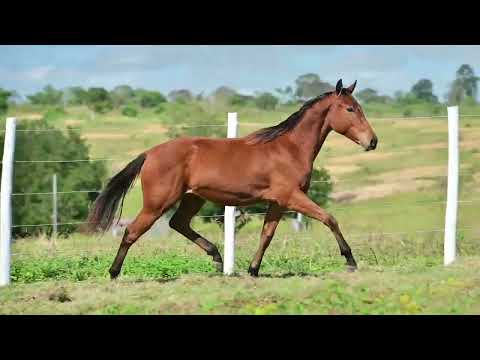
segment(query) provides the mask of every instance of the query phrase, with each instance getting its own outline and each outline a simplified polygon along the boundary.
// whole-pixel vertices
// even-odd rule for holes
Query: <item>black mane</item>
[[[330,91],[309,100],[305,102],[299,110],[292,114],[285,120],[278,124],[274,126],[259,130],[248,136],[256,143],[261,142],[265,143],[273,140],[291,130],[297,126],[306,111],[319,101],[325,98],[329,95],[333,93],[333,91]]]

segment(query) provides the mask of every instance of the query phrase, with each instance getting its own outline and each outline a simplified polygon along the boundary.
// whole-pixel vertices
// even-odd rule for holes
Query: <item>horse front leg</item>
[[[341,232],[338,224],[335,218],[320,207],[307,196],[304,192],[297,190],[292,193],[287,203],[287,208],[291,210],[299,212],[305,215],[320,221],[328,227],[329,227],[336,239],[339,246],[341,255],[345,257],[348,271],[355,271],[357,268],[357,264],[352,254],[350,247],[344,238]]]
[[[248,272],[251,276],[257,277],[259,270],[264,254],[270,243],[274,235],[277,226],[284,212],[285,209],[274,203],[270,203],[269,207],[265,216],[264,224],[262,229],[261,238],[259,246],[249,267]]]

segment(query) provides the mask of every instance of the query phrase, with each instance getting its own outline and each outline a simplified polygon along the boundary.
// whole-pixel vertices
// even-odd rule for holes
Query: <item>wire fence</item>
[[[355,253],[362,258],[370,253],[377,257],[378,251],[389,246],[391,240],[397,238],[400,243],[401,247],[395,250],[398,256],[402,248],[408,248],[412,246],[412,243],[405,243],[409,236],[426,235],[432,236],[429,240],[436,240],[436,242],[425,242],[413,245],[421,251],[417,254],[426,256],[431,255],[431,251],[435,252],[440,256],[441,250],[442,240],[440,236],[446,231],[442,228],[438,228],[427,230],[416,230],[397,232],[376,232],[354,233],[344,233],[345,237],[348,241]],[[56,242],[48,242],[44,248],[35,252],[36,255],[48,255],[52,256],[61,255],[75,256],[84,255],[93,255],[97,256],[101,253],[109,253],[113,254],[117,250],[116,246],[106,248],[100,236],[87,242],[82,242],[83,247],[79,249],[75,245],[75,240],[73,240],[73,248],[69,248],[61,245],[60,248]],[[285,247],[285,242],[293,241],[299,243],[303,243],[307,240],[319,240],[307,231],[278,234],[276,237],[279,242],[283,242],[283,247]],[[461,227],[456,230],[457,235],[463,234],[469,232],[476,236],[480,236],[480,228],[471,226],[469,227]],[[329,242],[328,248],[324,250],[330,255],[337,255],[337,247],[335,242]],[[32,256],[32,253],[28,251],[16,251],[11,254],[17,258],[25,257],[28,258]],[[143,242],[139,242],[137,246],[141,255],[143,249],[152,250]],[[257,239],[257,235],[250,235],[248,236],[254,243]],[[460,247],[457,247],[458,253],[463,253]],[[326,232],[327,238],[330,234]],[[308,254],[310,258],[312,254]]]
[[[18,224],[12,225],[13,228],[32,227],[41,227],[59,225],[72,225],[91,224],[85,221],[86,222],[66,222],[52,223],[30,224]],[[417,206],[428,206],[433,204],[438,205],[442,205],[446,204],[446,201],[417,201],[411,202]],[[217,215],[196,215],[195,218],[221,218],[225,216],[222,213]],[[479,203],[480,199],[475,199],[473,200],[459,200],[458,203],[461,204],[468,204]],[[351,210],[353,207],[329,207],[329,211],[334,211]],[[264,212],[245,212],[246,216],[264,216],[268,213]],[[388,204],[377,205],[376,208],[383,208],[398,207],[398,204],[392,203],[386,203]],[[360,206],[356,205],[353,209],[369,208],[369,205]],[[284,214],[296,214],[296,211],[285,211]]]
[[[40,159],[32,160],[15,160],[14,164],[49,163],[58,163],[95,162],[102,161],[106,162],[131,161],[131,158],[93,158],[89,159],[66,159],[44,160]],[[445,231],[441,227],[433,229],[419,229],[407,232],[406,231],[369,233],[350,233],[344,234],[348,238],[365,238],[375,236],[399,236],[409,234],[432,233],[440,233]],[[11,226],[14,228],[27,228],[74,225],[85,225],[89,223],[85,221],[66,221],[68,222],[28,224],[15,224]],[[98,131],[98,128],[56,128],[54,129],[17,129],[16,131],[22,133],[40,132],[40,133],[64,131],[70,130],[77,131],[86,131],[91,130]],[[447,115],[434,115],[432,116],[392,117],[371,118],[375,120],[403,120],[434,118],[447,118]],[[441,205],[446,204],[446,201],[440,200],[418,200],[408,202],[413,206],[424,206]],[[167,127],[182,129],[209,127],[227,127],[227,124],[201,124],[199,125],[171,125]],[[63,195],[82,193],[90,194],[95,193],[100,193],[102,189],[87,190],[89,189],[73,189],[71,190],[59,191],[55,193]],[[352,182],[353,183],[358,183],[357,179],[333,179],[331,180],[312,180],[311,183],[325,183],[340,184]],[[32,192],[25,191],[11,194],[16,197],[23,196],[47,196],[55,194],[49,191],[43,192]],[[329,211],[341,211],[351,209],[358,209],[363,207],[355,204],[348,207],[344,206],[339,206],[329,207]],[[253,123],[239,123],[239,126],[246,127],[263,127],[277,124]],[[447,175],[432,174],[409,180],[422,180],[434,178],[447,178]],[[480,202],[480,199],[463,199],[458,201],[459,204],[466,205]],[[390,150],[388,153],[403,153],[419,151],[415,149]],[[223,217],[223,214],[206,216],[198,215],[194,218],[214,218],[218,219]],[[384,203],[375,207],[394,207],[399,205],[394,203]],[[266,216],[265,212],[258,212],[256,213],[247,213],[247,216]],[[476,230],[476,227],[463,227],[456,230],[458,231],[471,230]],[[473,175],[467,171],[460,171],[460,177]],[[125,131],[121,128],[108,128],[107,131]],[[460,116],[463,117],[476,117],[480,118],[480,115],[471,114]],[[294,214],[294,211],[286,211],[285,214]],[[382,182],[380,180],[375,183]]]

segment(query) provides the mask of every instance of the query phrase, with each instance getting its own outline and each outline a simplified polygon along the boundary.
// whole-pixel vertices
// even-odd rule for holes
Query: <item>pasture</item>
[[[226,277],[216,273],[210,259],[196,245],[174,232],[145,234],[130,250],[119,279],[112,283],[108,278],[108,271],[121,239],[108,234],[102,238],[77,234],[52,241],[45,237],[18,239],[12,246],[12,286],[0,290],[0,314],[36,313],[53,314],[367,314],[441,314],[480,313],[480,240],[476,220],[480,207],[480,145],[477,140],[480,133],[480,117],[461,117],[466,112],[460,108],[460,178],[457,244],[459,259],[452,267],[443,268],[443,235],[445,211],[447,160],[447,125],[445,117],[417,118],[399,118],[401,112],[375,120],[376,111],[366,108],[366,114],[379,139],[377,151],[365,153],[359,146],[336,134],[330,134],[314,165],[328,169],[334,180],[332,200],[327,208],[336,218],[359,264],[357,273],[347,273],[335,239],[324,225],[312,221],[306,230],[294,232],[291,219],[283,219],[262,263],[259,279],[250,278],[245,272],[258,244],[263,218],[257,215],[236,234],[236,277]],[[80,129],[90,145],[92,158],[118,158],[110,164],[112,175],[142,151],[167,139],[168,126],[184,117],[191,124],[197,109],[180,112],[173,104],[161,114],[146,111],[134,119],[111,113],[92,118],[84,108],[67,108],[65,113],[54,120],[59,129],[69,125]],[[246,108],[212,108],[210,104],[196,105],[202,107],[201,122],[226,123],[226,111],[238,111],[240,137],[263,126],[280,122],[297,109],[292,106],[269,112]],[[223,250],[223,229],[213,223],[205,223],[197,217],[192,227]],[[141,206],[141,190],[138,183],[125,200],[123,217],[134,217]],[[39,109],[11,109],[17,118],[33,120]]]

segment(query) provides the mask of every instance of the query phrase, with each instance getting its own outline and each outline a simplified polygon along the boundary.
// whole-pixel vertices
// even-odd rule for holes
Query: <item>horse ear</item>
[[[337,96],[340,95],[343,87],[342,79],[339,79],[336,85],[336,92]]]
[[[346,89],[348,90],[350,94],[352,94],[356,86],[357,80],[355,80],[355,82]]]

